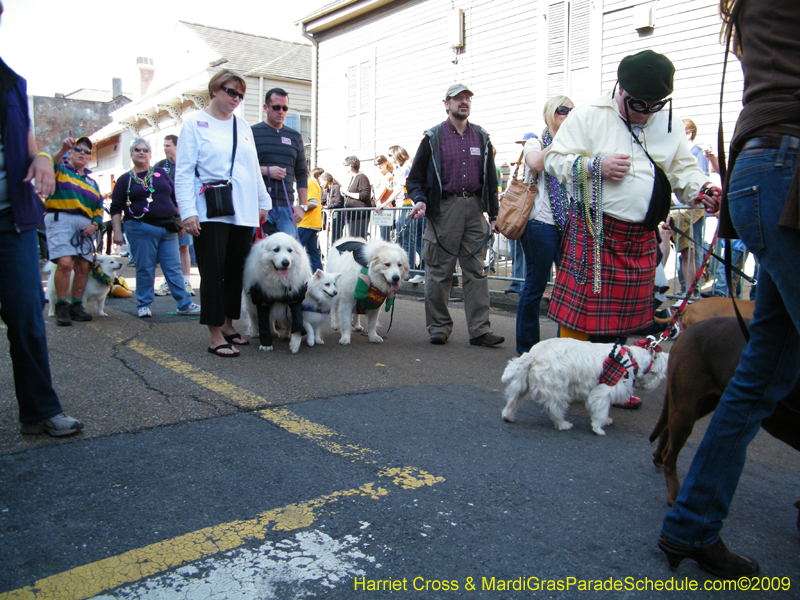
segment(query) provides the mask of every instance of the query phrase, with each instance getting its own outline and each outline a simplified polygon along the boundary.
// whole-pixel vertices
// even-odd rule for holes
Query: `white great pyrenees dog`
[[[304,331],[302,323],[302,303],[305,293],[305,285],[310,276],[310,264],[304,248],[296,239],[279,231],[256,243],[251,249],[245,263],[243,278],[242,306],[249,322],[248,333],[252,338],[258,333],[260,340],[259,351],[273,351],[273,345],[270,318],[270,312],[276,304],[288,305],[292,315],[290,349],[294,355],[299,349]],[[284,308],[276,306],[276,312]]]
[[[557,430],[569,430],[574,425],[564,419],[571,401],[584,400],[591,417],[592,429],[597,435],[605,435],[603,427],[614,423],[608,416],[611,404],[628,401],[633,389],[648,390],[657,386],[666,374],[669,355],[660,351],[652,352],[636,345],[624,346],[586,342],[568,338],[555,338],[538,343],[528,352],[509,361],[501,380],[507,385],[505,395],[507,402],[502,414],[505,421],[514,422],[517,409],[524,395],[529,393],[532,399],[546,408]],[[607,384],[600,381],[608,358],[615,362],[606,373],[617,374]],[[617,361],[610,357],[613,351]]]
[[[104,310],[105,301],[116,277],[116,272],[123,266],[120,262],[108,256],[102,256],[98,255],[89,267],[89,274],[82,301],[84,308],[91,313],[91,307],[95,306],[99,317],[108,317]],[[46,295],[49,303],[48,316],[54,316],[57,297],[54,281],[56,266],[53,262],[48,262],[43,269],[49,273]],[[74,270],[70,275],[70,284],[67,294],[67,301],[72,302],[70,293],[74,276]]]
[[[380,343],[384,340],[376,332],[379,311],[384,307],[385,301],[393,297],[400,288],[400,284],[409,272],[409,263],[407,254],[403,248],[397,244],[384,241],[379,238],[368,242],[359,238],[346,238],[337,242],[330,250],[327,265],[328,272],[341,273],[337,285],[338,292],[331,315],[331,325],[334,330],[341,328],[340,344],[348,346],[351,342],[352,322],[353,316],[357,309],[363,310],[368,316],[368,330],[370,342]],[[356,300],[356,293],[362,298]]]

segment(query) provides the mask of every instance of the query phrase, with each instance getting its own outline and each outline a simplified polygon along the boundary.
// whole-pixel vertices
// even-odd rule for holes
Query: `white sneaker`
[[[183,316],[193,316],[200,315],[201,309],[200,305],[193,303],[190,306],[183,310],[179,309],[177,310],[177,314]]]
[[[165,280],[159,288],[154,292],[156,296],[166,296],[170,294],[170,292],[168,284],[166,280]]]
[[[191,283],[189,281],[185,281],[185,288],[186,292],[190,294],[191,296],[195,296],[196,294],[192,287]]]
[[[407,281],[412,284],[417,284],[424,283],[425,279],[423,275],[418,274]]]
[[[138,310],[138,317],[141,318],[148,318],[152,317],[152,313],[150,307],[140,307]]]

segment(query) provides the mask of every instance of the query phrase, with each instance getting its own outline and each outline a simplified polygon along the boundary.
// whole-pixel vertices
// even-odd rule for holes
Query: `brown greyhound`
[[[658,437],[658,445],[653,455],[653,464],[663,468],[668,492],[666,501],[673,507],[681,486],[676,469],[677,458],[692,431],[695,422],[715,409],[728,383],[733,376],[745,345],[745,340],[736,318],[725,317],[704,320],[680,335],[671,349],[667,375],[667,388],[661,414],[649,438],[651,443]],[[800,381],[789,395],[779,403],[775,413],[762,422],[762,427],[773,436],[800,451]]]

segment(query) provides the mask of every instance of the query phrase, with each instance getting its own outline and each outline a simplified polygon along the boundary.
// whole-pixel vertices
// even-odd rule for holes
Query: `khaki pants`
[[[448,309],[448,304],[456,262],[460,262],[463,275],[463,289],[465,310],[470,340],[491,331],[488,277],[484,267],[487,244],[468,257],[486,238],[488,231],[488,224],[483,214],[478,196],[466,197],[442,197],[439,215],[434,219],[429,217],[423,240],[423,257],[426,263],[425,300],[426,324],[429,334],[442,333],[449,337],[453,329],[453,322]]]

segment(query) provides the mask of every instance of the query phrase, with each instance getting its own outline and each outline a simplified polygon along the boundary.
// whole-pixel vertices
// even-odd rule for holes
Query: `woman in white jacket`
[[[252,243],[255,229],[273,204],[261,177],[252,131],[248,124],[233,113],[243,99],[247,87],[244,79],[232,71],[222,70],[209,81],[210,106],[189,116],[182,127],[176,163],[176,195],[181,215],[188,233],[194,236],[197,261],[201,277],[201,309],[200,323],[208,326],[210,334],[209,352],[221,357],[235,357],[240,354],[236,346],[249,344],[233,327],[233,321],[240,317],[242,282],[244,263]],[[215,192],[208,189],[212,182],[229,189],[232,202],[226,205],[220,216],[214,210],[216,204],[207,205],[207,196]]]

